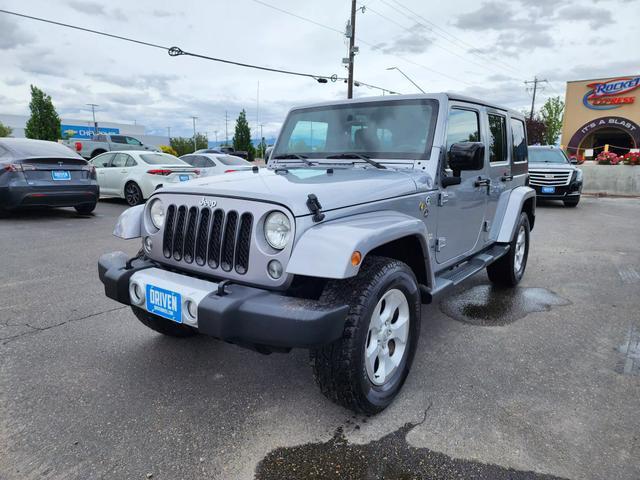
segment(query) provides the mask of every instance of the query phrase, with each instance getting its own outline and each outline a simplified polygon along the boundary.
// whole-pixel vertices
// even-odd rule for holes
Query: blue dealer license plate
[[[51,171],[52,179],[56,181],[66,180],[70,180],[71,176],[70,171],[66,170],[53,170]]]
[[[543,186],[541,189],[542,193],[547,194],[551,194],[555,193],[555,187]]]
[[[191,178],[187,175],[181,175],[180,174],[179,179],[181,182],[183,181],[187,181]]]
[[[146,289],[146,308],[150,313],[158,315],[178,323],[182,323],[181,308],[181,296],[179,293],[163,289],[153,285],[147,284]]]

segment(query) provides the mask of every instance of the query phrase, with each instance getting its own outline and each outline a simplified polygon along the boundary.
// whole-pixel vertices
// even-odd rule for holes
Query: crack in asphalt
[[[99,315],[116,311],[128,308],[127,306],[121,306],[97,312],[96,312],[76,318],[72,318],[56,324],[44,327],[40,327],[34,326],[28,323],[20,324],[10,324],[9,321],[4,322],[0,322],[0,325],[7,327],[28,327],[30,330],[19,334],[6,337],[0,337],[0,341],[2,345],[6,345],[12,341],[25,336],[53,329],[70,323],[79,321],[94,317]]]

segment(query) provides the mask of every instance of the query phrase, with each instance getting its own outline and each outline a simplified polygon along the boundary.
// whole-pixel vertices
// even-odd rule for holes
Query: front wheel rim
[[[371,317],[364,349],[365,364],[368,377],[373,384],[379,386],[384,385],[394,375],[401,364],[408,350],[408,344],[410,321],[410,314],[409,303],[404,293],[397,289],[389,289],[380,299],[376,305]]]
[[[526,232],[524,226],[521,225],[519,229],[517,237],[515,246],[514,265],[514,271],[517,275],[523,267],[526,249]]]

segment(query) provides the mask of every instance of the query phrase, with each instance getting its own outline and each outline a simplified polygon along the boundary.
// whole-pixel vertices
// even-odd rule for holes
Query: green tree
[[[177,154],[177,156],[181,156],[186,154],[193,153],[195,150],[208,148],[208,140],[207,136],[201,133],[196,133],[196,148],[194,149],[193,137],[172,137],[170,140],[170,145]]]
[[[60,119],[54,107],[50,96],[46,94],[41,90],[33,85],[31,85],[31,101],[29,106],[32,114],[26,124],[25,133],[26,138],[45,140],[56,141],[60,138],[61,132]]]
[[[6,126],[0,122],[0,137],[8,137],[12,132],[13,131],[11,127],[7,126]]]
[[[545,144],[553,145],[558,141],[562,127],[562,120],[564,109],[564,103],[559,96],[548,98],[542,107],[540,113],[545,126],[543,138]]]
[[[260,158],[264,158],[265,153],[267,146],[265,139],[265,137],[262,137],[261,140],[256,149],[257,156]]]
[[[246,111],[243,109],[238,116],[235,127],[235,132],[233,138],[233,149],[239,151],[247,151],[250,155],[255,152],[254,148],[251,141],[251,131],[246,118]]]
[[[546,144],[544,136],[545,136],[545,126],[544,122],[535,116],[532,120],[527,116],[525,119],[527,134],[528,144],[531,145],[542,144]]]

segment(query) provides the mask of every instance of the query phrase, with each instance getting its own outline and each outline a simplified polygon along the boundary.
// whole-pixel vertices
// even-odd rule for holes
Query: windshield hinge
[[[322,221],[325,217],[324,213],[321,212],[322,207],[316,195],[314,194],[309,194],[306,204],[308,208],[313,215],[313,221],[318,222]]]

